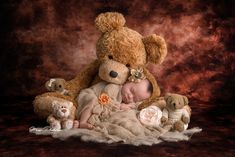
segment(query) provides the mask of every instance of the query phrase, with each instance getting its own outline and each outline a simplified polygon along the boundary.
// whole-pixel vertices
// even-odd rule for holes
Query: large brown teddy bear
[[[138,108],[143,108],[148,106],[155,99],[160,96],[160,90],[158,85],[153,75],[146,69],[145,65],[149,62],[156,64],[160,64],[164,59],[167,53],[167,49],[165,41],[163,38],[154,34],[144,37],[137,32],[125,26],[125,19],[122,14],[115,12],[107,12],[99,15],[95,20],[96,27],[102,32],[101,36],[98,40],[96,45],[96,49],[97,59],[90,64],[79,74],[73,79],[69,81],[65,82],[64,88],[69,91],[69,95],[65,95],[58,92],[48,92],[43,94],[36,97],[34,101],[34,109],[37,114],[41,117],[45,118],[51,113],[52,109],[52,101],[59,101],[64,100],[71,101],[74,105],[74,111],[78,105],[76,101],[78,94],[81,89],[87,88],[96,83],[102,80],[112,83],[119,84],[123,84],[128,78],[130,74],[130,69],[143,69],[143,72],[147,79],[152,83],[153,87],[153,92],[150,98],[144,101]]]

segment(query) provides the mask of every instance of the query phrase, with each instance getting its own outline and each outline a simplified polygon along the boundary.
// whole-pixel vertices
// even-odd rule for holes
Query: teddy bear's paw
[[[66,120],[63,124],[62,128],[65,129],[69,129],[73,128],[73,121],[71,120]]]
[[[161,116],[161,123],[166,123],[168,119],[167,118],[163,116],[162,118]]]
[[[72,95],[68,90],[64,89],[62,93],[60,93],[66,96],[72,96]]]
[[[173,129],[180,132],[184,131],[184,125],[182,121],[178,121],[174,124]]]
[[[185,124],[188,124],[190,121],[189,117],[184,116],[183,115],[182,120]]]
[[[61,130],[61,125],[59,121],[55,120],[54,122],[50,124],[51,130]]]

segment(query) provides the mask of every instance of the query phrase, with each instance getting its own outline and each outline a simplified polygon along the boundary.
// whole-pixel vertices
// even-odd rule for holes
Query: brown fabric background
[[[173,92],[187,95],[190,98],[197,99],[203,101],[230,101],[234,95],[235,89],[234,77],[235,73],[235,53],[234,41],[235,29],[234,2],[230,0],[225,1],[221,0],[215,2],[211,0],[204,1],[200,0],[189,1],[173,0],[175,1],[166,0],[126,1],[100,0],[96,1],[90,0],[71,0],[67,1],[61,0],[40,0],[36,1],[26,0],[10,0],[1,2],[1,52],[0,57],[1,91],[5,97],[14,96],[33,96],[45,92],[44,84],[46,80],[52,77],[62,77],[68,80],[76,76],[85,65],[89,63],[96,58],[95,49],[96,41],[100,35],[94,24],[94,19],[99,13],[107,11],[118,11],[124,14],[127,22],[126,25],[144,35],[155,33],[164,37],[168,46],[168,55],[161,66],[149,65],[149,69],[156,77],[163,93],[168,92]]]

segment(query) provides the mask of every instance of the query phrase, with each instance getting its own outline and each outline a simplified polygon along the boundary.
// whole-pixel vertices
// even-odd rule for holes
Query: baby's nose
[[[133,98],[133,95],[132,94],[128,94],[128,98],[131,99]]]

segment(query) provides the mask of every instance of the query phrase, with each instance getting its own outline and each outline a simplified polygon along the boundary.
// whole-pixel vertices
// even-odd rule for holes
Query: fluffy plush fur
[[[188,111],[183,107],[188,106],[188,98],[185,96],[184,96],[177,94],[172,94],[168,93],[165,97],[166,104],[166,108],[163,109],[163,115],[161,119],[162,122],[166,124],[164,125],[172,125],[172,130],[176,130],[180,132],[181,132],[187,129],[189,121],[190,121],[190,116],[188,112]]]
[[[70,119],[71,112],[75,111],[73,110],[72,109],[73,106],[72,102],[66,101],[61,101],[59,102],[55,100],[55,101],[52,102],[52,114],[48,116],[47,121],[50,125],[51,128],[55,130],[67,129],[71,129],[73,126],[73,120],[75,119]]]
[[[51,112],[51,108],[53,100],[64,100],[71,101],[76,108],[78,105],[75,100],[80,90],[89,87],[94,84],[100,81],[101,79],[107,82],[118,84],[123,84],[127,79],[130,74],[128,68],[136,69],[139,67],[143,68],[144,73],[147,79],[152,83],[153,87],[153,92],[152,96],[141,104],[139,108],[144,108],[150,105],[160,94],[160,89],[153,75],[146,69],[145,65],[149,62],[157,64],[162,62],[167,54],[167,50],[165,40],[161,37],[154,34],[144,37],[137,32],[125,26],[125,19],[122,14],[115,12],[106,12],[108,13],[103,13],[98,16],[95,21],[95,25],[101,33],[101,35],[97,42],[96,47],[97,59],[82,70],[83,71],[73,79],[65,82],[65,88],[69,91],[70,95],[66,95],[56,92],[48,92],[43,94],[36,97],[34,101],[34,108],[36,113],[41,117],[47,117]],[[110,72],[112,71],[117,72],[119,75],[115,78],[111,77]]]
[[[67,91],[65,88],[65,80],[60,78],[52,78],[45,83],[45,87],[46,87],[48,91],[54,92],[58,92],[65,95],[69,95],[68,89]]]

